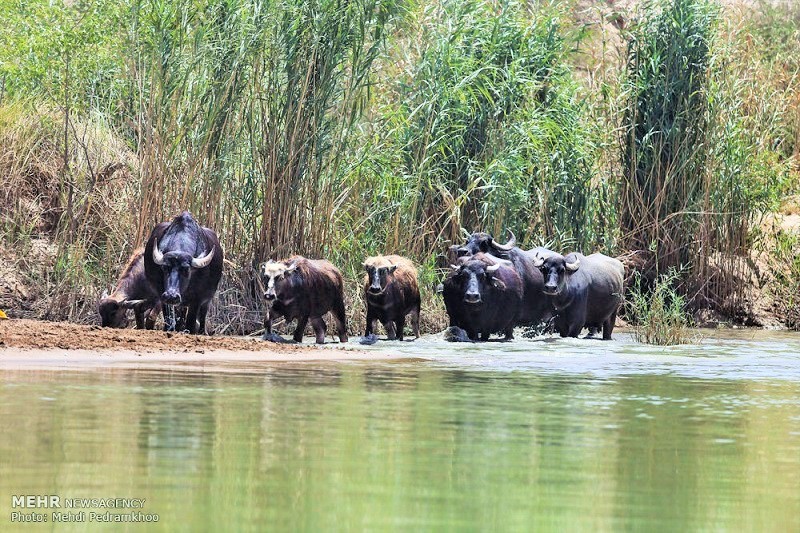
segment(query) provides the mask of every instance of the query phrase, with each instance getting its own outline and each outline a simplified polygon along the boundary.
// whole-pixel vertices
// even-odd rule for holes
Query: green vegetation
[[[637,274],[628,289],[628,296],[626,302],[626,315],[632,322],[634,326],[634,337],[637,341],[658,345],[673,345],[686,343],[690,339],[687,330],[691,322],[687,312],[685,298],[674,289],[681,276],[678,271],[672,270],[669,274],[658,276],[650,290],[646,290],[643,285],[641,276]]]
[[[637,257],[628,267],[641,272],[643,296],[662,287],[658,274],[680,268],[670,285],[686,300],[687,312],[708,309],[738,319],[749,305],[741,270],[753,253],[767,249],[778,265],[790,263],[759,228],[764,214],[782,209],[782,198],[798,191],[800,138],[798,38],[800,9],[769,4],[723,10],[708,0],[643,1],[621,30],[605,28],[616,36],[596,65],[578,53],[592,46],[598,20],[574,19],[568,2],[381,0],[230,0],[25,2],[0,0],[0,190],[0,243],[39,298],[26,314],[93,322],[96,298],[155,224],[186,208],[220,234],[229,262],[213,320],[219,331],[250,332],[259,328],[262,305],[252,289],[253,267],[263,259],[298,254],[331,258],[346,274],[351,326],[360,329],[363,313],[359,282],[363,257],[377,253],[407,254],[421,266],[424,330],[441,329],[443,306],[434,295],[440,253],[466,230],[483,229],[499,236],[511,228],[523,244]]]

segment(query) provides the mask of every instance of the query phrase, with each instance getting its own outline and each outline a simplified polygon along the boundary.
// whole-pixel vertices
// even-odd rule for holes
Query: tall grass
[[[709,308],[733,316],[748,305],[741,280],[753,243],[752,229],[760,217],[773,206],[774,195],[782,170],[780,165],[770,164],[775,148],[761,143],[772,136],[772,120],[763,116],[755,125],[745,104],[754,87],[738,74],[731,58],[738,57],[725,37],[732,28],[720,25],[719,6],[706,0],[657,0],[643,3],[642,18],[630,33],[623,96],[625,107],[621,144],[620,218],[623,244],[627,249],[652,251],[648,269],[656,275],[688,264],[679,287],[694,309]]]
[[[602,187],[593,181],[592,146],[584,125],[585,112],[566,60],[569,44],[564,36],[558,12],[516,1],[492,2],[469,0],[427,4],[418,16],[422,30],[414,33],[419,58],[387,85],[396,98],[381,110],[383,129],[370,139],[377,149],[367,156],[372,188],[362,194],[376,207],[373,219],[385,232],[377,238],[392,247],[411,246],[415,256],[429,255],[442,247],[443,243],[460,239],[461,228],[484,229],[500,235],[509,227],[525,242],[556,241],[560,244],[590,248],[604,235],[595,224],[598,208],[597,191]]]
[[[766,44],[794,30],[757,19],[724,18],[710,0],[655,0],[644,3],[638,21],[626,27],[626,51],[620,86],[588,87],[575,75],[571,23],[561,6],[512,0],[415,1],[405,0],[136,0],[57,3],[34,0],[0,5],[7,27],[0,50],[0,213],[3,243],[25,253],[43,237],[57,244],[43,272],[32,276],[44,295],[37,316],[92,321],[95,298],[154,225],[186,208],[219,233],[229,261],[213,319],[223,331],[250,332],[260,327],[261,304],[253,284],[253,265],[264,259],[298,253],[331,258],[346,274],[351,325],[361,328],[360,264],[364,256],[392,252],[410,255],[420,266],[428,329],[441,327],[442,305],[432,294],[438,281],[437,255],[466,230],[514,231],[522,245],[548,244],[560,250],[650,253],[645,280],[653,280],[676,265],[689,264],[675,285],[692,309],[707,306],[732,314],[743,304],[736,273],[757,243],[753,230],[760,214],[797,188],[797,76],[791,73],[794,47]]]
[[[641,276],[637,274],[631,286],[626,301],[626,315],[634,324],[634,337],[637,341],[651,344],[667,346],[686,343],[690,339],[687,329],[691,322],[687,312],[685,299],[675,288],[680,279],[678,270],[673,270],[658,277],[651,287],[646,287]]]

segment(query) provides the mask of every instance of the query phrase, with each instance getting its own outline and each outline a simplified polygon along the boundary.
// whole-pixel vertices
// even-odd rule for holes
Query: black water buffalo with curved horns
[[[163,222],[153,229],[145,247],[144,257],[146,277],[160,296],[161,303],[171,309],[164,309],[165,329],[169,329],[168,312],[171,317],[175,307],[187,308],[185,327],[191,333],[206,333],[206,318],[210,302],[214,295],[222,275],[223,263],[223,251],[215,232],[198,224],[189,212],[185,211],[169,222]]]
[[[443,297],[451,325],[463,329],[469,339],[487,341],[492,333],[503,333],[506,341],[513,338],[513,330],[522,308],[523,294],[523,283],[515,268],[509,263],[485,254],[480,253],[476,255],[460,259],[458,265],[451,265],[451,271],[443,283]]]
[[[469,257],[479,253],[488,254],[492,256],[510,261],[521,278],[523,286],[523,301],[517,320],[517,325],[535,325],[550,320],[552,314],[551,307],[543,292],[544,286],[544,279],[541,272],[533,263],[538,256],[546,257],[556,252],[540,247],[526,251],[517,247],[514,234],[509,230],[509,240],[504,244],[497,242],[490,234],[483,232],[476,232],[469,235],[467,242],[459,246],[451,246],[448,252],[448,259]]]
[[[535,263],[545,278],[544,291],[550,300],[557,313],[556,328],[562,337],[577,337],[584,327],[603,327],[603,339],[610,340],[618,309],[622,301],[624,270],[622,263],[616,259],[598,253],[587,256],[577,253],[571,253],[566,256],[555,254],[537,258]]]

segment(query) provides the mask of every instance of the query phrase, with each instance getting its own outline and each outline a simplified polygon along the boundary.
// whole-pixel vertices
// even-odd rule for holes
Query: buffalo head
[[[561,294],[565,289],[570,274],[578,270],[580,266],[580,260],[575,254],[563,255],[555,253],[545,258],[537,255],[534,260],[534,266],[540,269],[544,278],[544,283],[543,292],[550,296],[555,296]]]
[[[292,276],[297,268],[297,264],[293,262],[278,262],[271,260],[261,265],[261,278],[265,289],[264,296],[268,302],[279,301],[287,304],[291,298],[291,290],[293,285]]]
[[[500,264],[491,265],[479,260],[470,260],[458,265],[450,265],[452,270],[452,278],[458,285],[460,291],[463,295],[463,302],[475,305],[482,303],[490,287],[504,289],[505,285],[502,280],[498,279],[494,275],[500,267]]]
[[[455,248],[455,256],[460,257],[471,256],[480,253],[486,253],[500,256],[506,253],[515,247],[516,241],[514,234],[509,229],[509,240],[504,244],[496,242],[490,234],[483,232],[472,233],[465,244]]]
[[[207,252],[196,257],[189,253],[179,250],[163,253],[159,248],[159,244],[156,239],[153,248],[152,258],[155,264],[161,267],[164,277],[164,290],[160,300],[169,305],[179,305],[188,286],[193,271],[205,268],[209,266],[214,256],[214,248]]]
[[[368,293],[374,295],[379,295],[385,291],[390,277],[398,267],[383,257],[368,257],[363,264],[367,275],[367,282],[369,285],[367,289]]]
[[[132,309],[146,301],[142,299],[136,300],[118,300],[109,296],[105,290],[98,304],[98,311],[101,321],[101,326],[105,327],[122,328],[126,327],[128,322],[126,310]]]

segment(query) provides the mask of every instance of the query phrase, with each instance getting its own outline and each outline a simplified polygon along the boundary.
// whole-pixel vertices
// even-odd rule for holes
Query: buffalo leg
[[[388,320],[383,323],[384,329],[386,330],[387,340],[394,340],[397,338],[396,333],[394,321]]]
[[[344,343],[348,342],[346,319],[346,314],[344,302],[341,298],[337,298],[337,300],[334,304],[332,312],[333,317],[336,324],[338,336],[339,336],[340,342]]]
[[[403,340],[405,323],[405,316],[403,315],[398,318],[395,322],[396,328],[397,340],[401,341]]]
[[[304,331],[308,322],[309,317],[307,315],[299,318],[298,317],[297,326],[293,335],[293,340],[296,342],[301,343],[303,337]]]
[[[201,334],[207,334],[206,327],[206,320],[210,302],[205,302],[199,306],[198,319],[199,324],[198,333]]]
[[[603,340],[611,340],[611,336],[614,328],[617,311],[614,311],[611,315],[603,324]]]
[[[198,306],[194,305],[190,305],[188,310],[185,327],[187,331],[191,334],[197,334],[197,322]]]
[[[418,304],[410,313],[411,317],[411,321],[412,329],[414,336],[418,339],[420,335],[419,334],[420,307]]]
[[[367,307],[366,324],[364,336],[367,337],[374,333],[375,323],[376,319],[373,312],[372,307],[368,305]]]
[[[504,340],[508,341],[513,340],[513,331],[514,327],[513,322],[509,327],[504,330]]]
[[[145,321],[144,312],[141,307],[137,305],[134,309],[134,313],[136,324],[136,329],[145,329]]]
[[[325,335],[327,327],[324,321],[321,317],[311,318],[311,324],[316,336],[316,344],[324,344],[325,340]]]
[[[160,303],[156,303],[156,305],[150,309],[145,312],[144,323],[145,329],[152,330],[154,329],[156,321],[158,315],[161,311],[162,307]]]
[[[275,312],[269,307],[266,311],[264,322],[264,327],[265,331],[262,337],[262,340],[274,342],[283,343],[289,342],[284,339],[280,336],[272,332],[272,325],[273,319],[278,318],[281,316],[280,314]]]
[[[482,332],[480,336],[480,340],[484,342],[489,341],[490,335],[490,333],[486,332]]]
[[[569,335],[569,322],[568,318],[564,312],[562,311],[557,317],[555,324],[560,337],[564,338]]]

